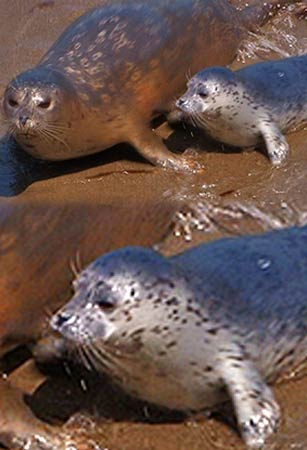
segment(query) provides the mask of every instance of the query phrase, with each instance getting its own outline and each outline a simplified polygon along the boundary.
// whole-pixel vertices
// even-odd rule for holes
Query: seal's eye
[[[47,100],[42,101],[37,104],[38,107],[42,109],[48,109],[51,105],[51,100],[49,99],[45,99]]]
[[[105,311],[109,311],[114,309],[116,305],[116,302],[112,294],[111,288],[107,286],[104,282],[105,281],[98,281],[94,287],[89,291],[89,298],[92,304],[98,305],[101,309]]]
[[[101,296],[101,297],[96,299],[95,302],[102,310],[106,310],[109,311],[114,309],[115,308],[115,304],[112,301],[112,300],[105,296]]]
[[[11,97],[8,99],[8,102],[9,106],[12,106],[10,107],[15,108],[19,105],[17,101]]]
[[[208,97],[209,95],[207,92],[201,91],[197,93],[199,94],[198,95],[202,98],[204,99]]]

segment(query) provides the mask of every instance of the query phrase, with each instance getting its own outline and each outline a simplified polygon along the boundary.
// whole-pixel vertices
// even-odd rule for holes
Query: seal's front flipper
[[[266,145],[269,157],[273,165],[277,165],[283,162],[287,157],[289,153],[289,146],[284,135],[283,135],[278,127],[269,119],[259,124],[259,128]]]
[[[220,362],[221,375],[233,403],[239,428],[243,438],[247,446],[252,449],[257,449],[262,447],[269,436],[276,431],[280,418],[280,409],[274,398],[273,393],[263,380],[258,372],[252,363],[239,355],[226,354]]]
[[[135,147],[142,156],[153,164],[159,166],[179,171],[194,172],[200,171],[202,168],[200,164],[193,158],[174,154],[168,150],[160,137],[155,134],[152,130],[138,127],[138,134],[130,139],[131,144]]]

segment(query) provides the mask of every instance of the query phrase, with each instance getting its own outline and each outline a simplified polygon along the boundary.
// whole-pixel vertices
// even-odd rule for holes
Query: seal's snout
[[[176,106],[182,110],[182,111],[186,112],[190,112],[191,108],[190,101],[186,96],[181,96],[176,102]]]
[[[27,122],[29,121],[29,117],[26,115],[20,115],[19,118],[19,122],[23,127],[26,126]]]
[[[184,105],[186,102],[186,100],[182,98],[179,98],[176,103],[177,106],[180,107],[184,107]]]
[[[200,113],[204,112],[205,108],[205,104],[203,102],[201,97],[196,93],[195,92],[187,91],[184,95],[177,100],[176,105],[179,108],[184,112],[189,114],[194,113]]]

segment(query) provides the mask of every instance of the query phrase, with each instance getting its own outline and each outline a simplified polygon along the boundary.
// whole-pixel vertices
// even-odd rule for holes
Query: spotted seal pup
[[[184,91],[187,73],[195,73],[203,67],[228,64],[233,60],[238,46],[249,29],[263,23],[277,8],[299,0],[284,0],[258,1],[255,6],[239,12],[225,0],[134,0],[127,2],[115,0],[93,9],[78,19],[63,33],[37,66],[17,76],[7,87],[4,98],[4,113],[9,126],[9,131],[23,148],[33,156],[48,160],[63,160],[94,153],[122,142],[127,142],[136,148],[141,155],[154,164],[177,169],[189,170],[198,167],[196,162],[186,156],[181,157],[168,151],[161,139],[151,130],[150,123],[153,116],[169,110],[175,98]]]
[[[264,141],[270,160],[273,164],[280,164],[287,158],[289,151],[289,146],[283,133],[295,130],[307,124],[307,55],[297,56],[274,61],[260,62],[236,71],[221,67],[214,67],[200,71],[188,83],[188,88],[186,93],[178,99],[177,106],[198,126],[204,129],[214,138],[230,145],[241,147],[247,147],[254,146]]]
[[[51,326],[76,348],[82,349],[98,371],[104,371],[127,392],[142,399],[173,409],[195,411],[214,407],[229,397],[232,401],[241,433],[247,445],[258,449],[276,428],[280,418],[280,410],[268,385],[307,361],[307,227],[272,232],[258,236],[222,239],[215,242],[204,244],[167,259],[153,250],[140,247],[128,247],[111,252],[99,258],[82,271],[74,283],[75,296],[51,320]]]

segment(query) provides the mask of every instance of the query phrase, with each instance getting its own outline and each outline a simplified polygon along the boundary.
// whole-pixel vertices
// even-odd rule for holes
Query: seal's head
[[[51,326],[68,340],[77,346],[85,348],[92,352],[106,355],[102,364],[114,358],[120,357],[121,353],[132,354],[137,359],[144,343],[153,353],[160,351],[158,332],[162,322],[166,326],[171,320],[171,308],[178,308],[178,298],[184,296],[184,281],[170,262],[161,255],[152,250],[139,247],[127,247],[100,257],[85,269],[73,283],[75,293],[72,299],[52,318]]]
[[[43,159],[64,159],[61,155],[66,152],[69,145],[66,141],[66,132],[70,126],[67,118],[69,117],[71,123],[73,117],[78,115],[78,110],[74,88],[67,78],[59,72],[39,66],[33,69],[24,72],[11,81],[5,91],[3,102],[3,109],[6,120],[9,126],[9,131],[26,151],[34,156],[38,156]]]
[[[190,79],[187,86],[188,88],[185,94],[177,100],[176,105],[185,113],[193,115],[205,114],[212,115],[218,114],[219,110],[229,104],[229,95],[235,94],[234,95],[238,94],[238,81],[236,75],[229,69],[222,67],[213,67],[211,68],[202,70]]]
[[[260,140],[260,131],[256,124],[255,111],[259,109],[257,114],[260,118],[266,113],[259,100],[261,96],[255,87],[235,72],[223,67],[214,67],[203,70],[190,79],[186,93],[178,99],[176,105],[181,109],[184,119],[203,130],[217,140],[233,146],[243,147],[247,147],[258,144]]]
[[[200,306],[194,303],[194,293],[187,280],[182,267],[152,250],[138,247],[127,247],[102,256],[86,268],[74,282],[75,295],[51,320],[51,325],[54,330],[62,335],[65,341],[65,348],[69,351],[73,350],[87,368],[106,373],[127,392],[142,399],[170,408],[182,410],[197,409],[203,405],[203,396],[198,393],[203,391],[203,375],[197,383],[197,392],[194,396],[195,385],[189,381],[190,377],[189,371],[196,368],[191,366],[187,370],[187,359],[196,359],[200,347],[193,345],[202,335]]]

